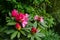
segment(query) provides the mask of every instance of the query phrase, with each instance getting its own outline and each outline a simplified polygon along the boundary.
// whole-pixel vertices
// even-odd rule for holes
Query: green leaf
[[[32,35],[31,40],[34,40],[34,36],[33,37]]]
[[[40,40],[42,39],[38,37],[34,37],[38,40]]]
[[[16,2],[16,0],[12,0],[12,2]]]
[[[43,37],[46,36],[42,33],[37,33],[36,35],[39,37]]]
[[[16,31],[12,30],[5,30],[4,32],[8,34],[10,34]]]
[[[25,32],[21,30],[20,31],[21,33],[26,36]]]
[[[15,25],[17,23],[13,22],[9,22],[9,23],[6,24],[8,25]]]
[[[24,31],[29,32],[30,32],[30,28],[31,30],[30,26],[29,28],[23,28]]]
[[[8,1],[12,1],[10,0],[5,0]]]
[[[20,36],[20,32],[18,32],[17,35],[18,39]]]
[[[30,34],[28,34],[28,38],[29,38],[33,35]]]
[[[0,32],[3,32],[7,27],[2,28],[4,27],[0,27]]]
[[[18,31],[15,32],[11,34],[11,39],[15,38],[18,32]]]
[[[37,27],[37,22],[35,21],[33,25],[35,27]]]
[[[11,18],[11,13],[9,11],[9,15]]]

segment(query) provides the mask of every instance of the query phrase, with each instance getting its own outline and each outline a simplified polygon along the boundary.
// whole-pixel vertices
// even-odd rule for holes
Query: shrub
[[[1,20],[3,21],[0,21],[1,23],[0,28],[0,32],[1,36],[0,34],[2,40],[6,40],[4,39],[9,40],[40,40],[46,36],[45,34],[47,30],[48,29],[53,26],[54,22],[54,18],[49,14],[46,12],[45,7],[45,3],[49,3],[47,4],[51,3],[47,0],[43,1],[45,0],[19,0],[21,1],[17,0],[1,0],[1,5],[0,3],[1,7],[0,5],[1,10],[0,8],[1,14],[1,19],[0,20]],[[2,20],[4,19],[4,21]],[[3,24],[2,25],[2,23],[3,23]]]

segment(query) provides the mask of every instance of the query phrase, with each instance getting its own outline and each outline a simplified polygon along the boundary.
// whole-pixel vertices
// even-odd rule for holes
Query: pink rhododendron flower
[[[12,17],[15,17],[16,21],[22,23],[22,27],[25,27],[27,25],[28,21],[29,14],[28,16],[28,14],[24,14],[20,12],[19,14],[18,12],[15,8],[13,11],[12,9]],[[20,27],[19,26],[18,22],[16,25],[17,25],[16,28]]]
[[[40,17],[40,22],[43,22],[44,21],[43,17]]]
[[[20,30],[21,29],[21,25],[18,23],[17,22],[15,26],[17,30]]]
[[[37,14],[34,18],[34,20],[38,20],[38,16]]]
[[[22,27],[25,27],[27,25],[28,21],[28,14],[25,14],[21,13],[16,17],[16,21],[18,21],[22,23]]]
[[[20,21],[20,22],[24,21],[28,21],[28,16],[27,18],[28,14],[26,15],[22,13],[21,13],[16,17],[16,21]]]
[[[27,14],[25,14],[25,17],[29,17],[29,15]]]
[[[22,19],[22,23],[24,21],[28,21],[28,17],[25,17]]]
[[[34,20],[36,20],[41,22],[45,21],[44,20],[42,16],[40,18],[37,14],[34,18]]]
[[[16,21],[18,21],[22,22],[24,18],[24,14],[20,13],[16,18]]]
[[[28,22],[27,21],[23,21],[22,24],[23,29],[27,24]]]
[[[11,13],[12,15],[12,17],[14,17],[18,16],[18,11],[15,9],[13,9]]]

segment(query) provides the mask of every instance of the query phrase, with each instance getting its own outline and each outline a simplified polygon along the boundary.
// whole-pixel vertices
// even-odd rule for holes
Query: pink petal
[[[23,29],[26,25],[27,24],[22,24]]]
[[[25,17],[21,20],[24,21],[28,21],[28,18]]]
[[[19,16],[20,15],[16,16],[15,20],[16,18],[16,21],[18,21],[20,20]]]
[[[44,21],[43,17],[40,17],[40,22],[43,22]]]
[[[18,11],[15,9],[13,9],[11,13],[12,15],[12,17],[16,17],[18,15]]]
[[[38,20],[38,16],[37,14],[34,18],[34,20]]]
[[[22,23],[22,27],[25,27],[27,25],[27,21],[23,21]]]
[[[16,18],[17,21],[24,21],[21,19],[24,19],[24,14],[20,13]]]
[[[20,13],[19,15],[21,20],[22,18],[23,20],[24,15],[25,14]]]
[[[27,14],[25,14],[25,17],[29,17],[29,15]]]

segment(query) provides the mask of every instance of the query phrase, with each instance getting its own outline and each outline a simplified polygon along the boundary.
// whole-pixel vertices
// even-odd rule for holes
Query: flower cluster
[[[16,23],[16,28],[19,30],[21,29],[21,27],[23,27],[24,28],[27,24],[28,23],[28,17],[29,15],[28,14],[24,14],[20,12],[19,14],[18,11],[16,9],[12,10],[11,15],[12,15],[12,17],[14,17],[16,21],[19,23]],[[22,23],[20,24],[20,23]],[[22,26],[21,25],[22,24]]]
[[[26,26],[28,23],[28,19],[29,15],[27,14],[26,14],[19,12],[15,9],[14,10],[13,9],[11,13],[12,17],[14,17],[16,21],[15,29],[16,28],[18,30],[20,30],[22,28],[26,27]],[[35,20],[42,22],[45,21],[42,19],[44,18],[37,15],[34,17],[34,21]],[[33,27],[31,29],[31,33],[33,33],[33,34],[37,32],[37,28]]]
[[[44,20],[42,16],[40,17],[37,15],[33,18],[38,21],[43,22]]]

